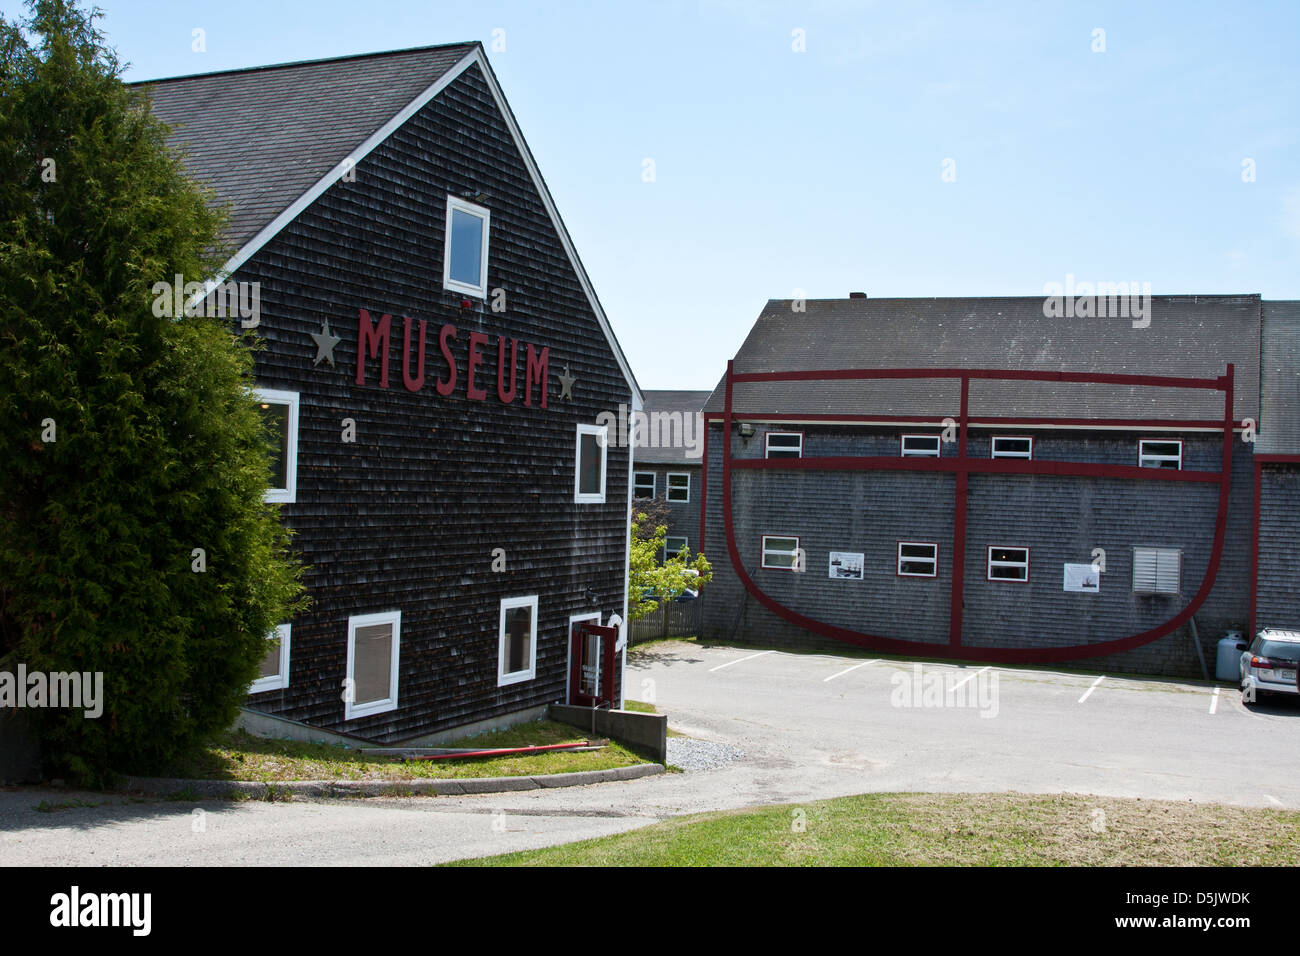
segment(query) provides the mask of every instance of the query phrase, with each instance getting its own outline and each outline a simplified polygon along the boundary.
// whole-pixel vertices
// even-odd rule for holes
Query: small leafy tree
[[[630,570],[628,582],[628,615],[630,620],[640,619],[655,611],[663,601],[686,590],[700,590],[712,580],[711,565],[703,554],[697,554],[692,561],[687,548],[660,563],[659,556],[665,545],[667,525],[655,525],[652,532],[648,530],[647,516],[642,510],[633,513]]]
[[[91,720],[79,709],[27,710],[49,765],[86,784],[101,781],[114,770],[154,771],[232,721],[267,649],[266,636],[301,603],[299,575],[288,555],[288,537],[273,506],[263,502],[269,476],[268,437],[250,394],[252,357],[223,319],[154,316],[152,285],[179,275],[198,282],[217,272],[222,220],[165,144],[169,128],[150,113],[147,100],[121,83],[119,63],[88,16],[65,0],[29,2],[28,34],[0,17],[0,515],[0,669],[103,673],[103,716]]]

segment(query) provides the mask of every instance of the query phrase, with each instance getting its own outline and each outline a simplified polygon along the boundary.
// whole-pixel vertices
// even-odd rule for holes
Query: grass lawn
[[[179,763],[163,776],[197,779],[215,779],[272,782],[298,780],[344,780],[397,781],[419,779],[538,775],[614,768],[649,762],[645,758],[611,740],[603,750],[428,761],[407,760],[390,756],[366,755],[340,745],[261,738],[239,730],[226,734],[189,761]],[[500,748],[583,741],[588,736],[568,725],[549,721],[538,721],[468,738],[448,745],[452,747]]]
[[[863,795],[803,804],[683,817],[614,836],[538,850],[459,862],[453,865],[607,866],[1000,865],[1023,866],[1087,865],[1226,866],[1255,865],[1295,865],[1300,862],[1300,812],[1174,802],[1064,795],[903,793]]]

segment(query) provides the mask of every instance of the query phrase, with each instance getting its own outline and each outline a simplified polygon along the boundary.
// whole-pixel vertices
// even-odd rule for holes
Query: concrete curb
[[[158,796],[169,796],[188,790],[201,797],[227,797],[244,796],[260,799],[271,799],[287,795],[317,797],[364,797],[420,795],[464,795],[509,792],[567,787],[636,779],[666,772],[663,764],[651,763],[601,770],[532,776],[410,780],[406,781],[300,781],[268,782],[126,777],[118,789]]]

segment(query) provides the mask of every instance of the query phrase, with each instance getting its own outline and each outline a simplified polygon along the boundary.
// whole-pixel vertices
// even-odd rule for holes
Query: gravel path
[[[743,756],[742,751],[730,745],[702,740],[680,737],[670,737],[667,742],[667,762],[686,771],[710,770],[720,767]]]

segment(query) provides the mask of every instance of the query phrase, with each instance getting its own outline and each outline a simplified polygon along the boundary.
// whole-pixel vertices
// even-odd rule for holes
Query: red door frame
[[[614,674],[617,657],[616,645],[618,634],[617,628],[595,624],[590,621],[576,621],[570,637],[570,686],[568,703],[579,706],[602,707],[612,708],[615,702]],[[586,639],[588,635],[596,635],[601,641],[601,667],[599,676],[600,694],[594,696],[583,693],[581,680],[584,650],[587,644]]]
[[[1121,374],[959,369],[851,369],[816,371],[735,373],[734,360],[727,363],[722,431],[722,511],[729,558],[740,582],[761,605],[783,619],[819,635],[875,650],[983,661],[1039,663],[1079,659],[1132,649],[1157,640],[1187,622],[1208,597],[1216,578],[1225,539],[1231,471],[1234,419],[1233,400],[1234,366],[1229,362],[1224,375],[1209,379]],[[961,645],[962,606],[968,474],[1034,474],[1218,483],[1219,495],[1211,557],[1198,591],[1181,612],[1159,626],[1123,638],[1066,647],[1034,648],[973,647]],[[789,470],[891,470],[951,473],[955,475],[954,527],[948,644],[944,645],[864,633],[818,621],[792,610],[765,593],[746,572],[735,540],[731,492],[731,469]],[[1219,421],[1020,419],[1038,424],[1223,429],[1222,465],[1217,472],[1159,469],[1093,463],[1006,459],[972,459],[967,456],[966,436],[970,424],[969,387],[971,379],[1058,382],[1211,390],[1224,393],[1224,417]],[[911,458],[872,456],[837,456],[817,458],[732,459],[732,423],[740,414],[733,407],[733,387],[736,383],[892,379],[959,379],[958,456],[951,458]],[[878,417],[863,415],[790,414],[802,421],[871,422]],[[701,547],[703,551],[705,503],[701,494]]]

